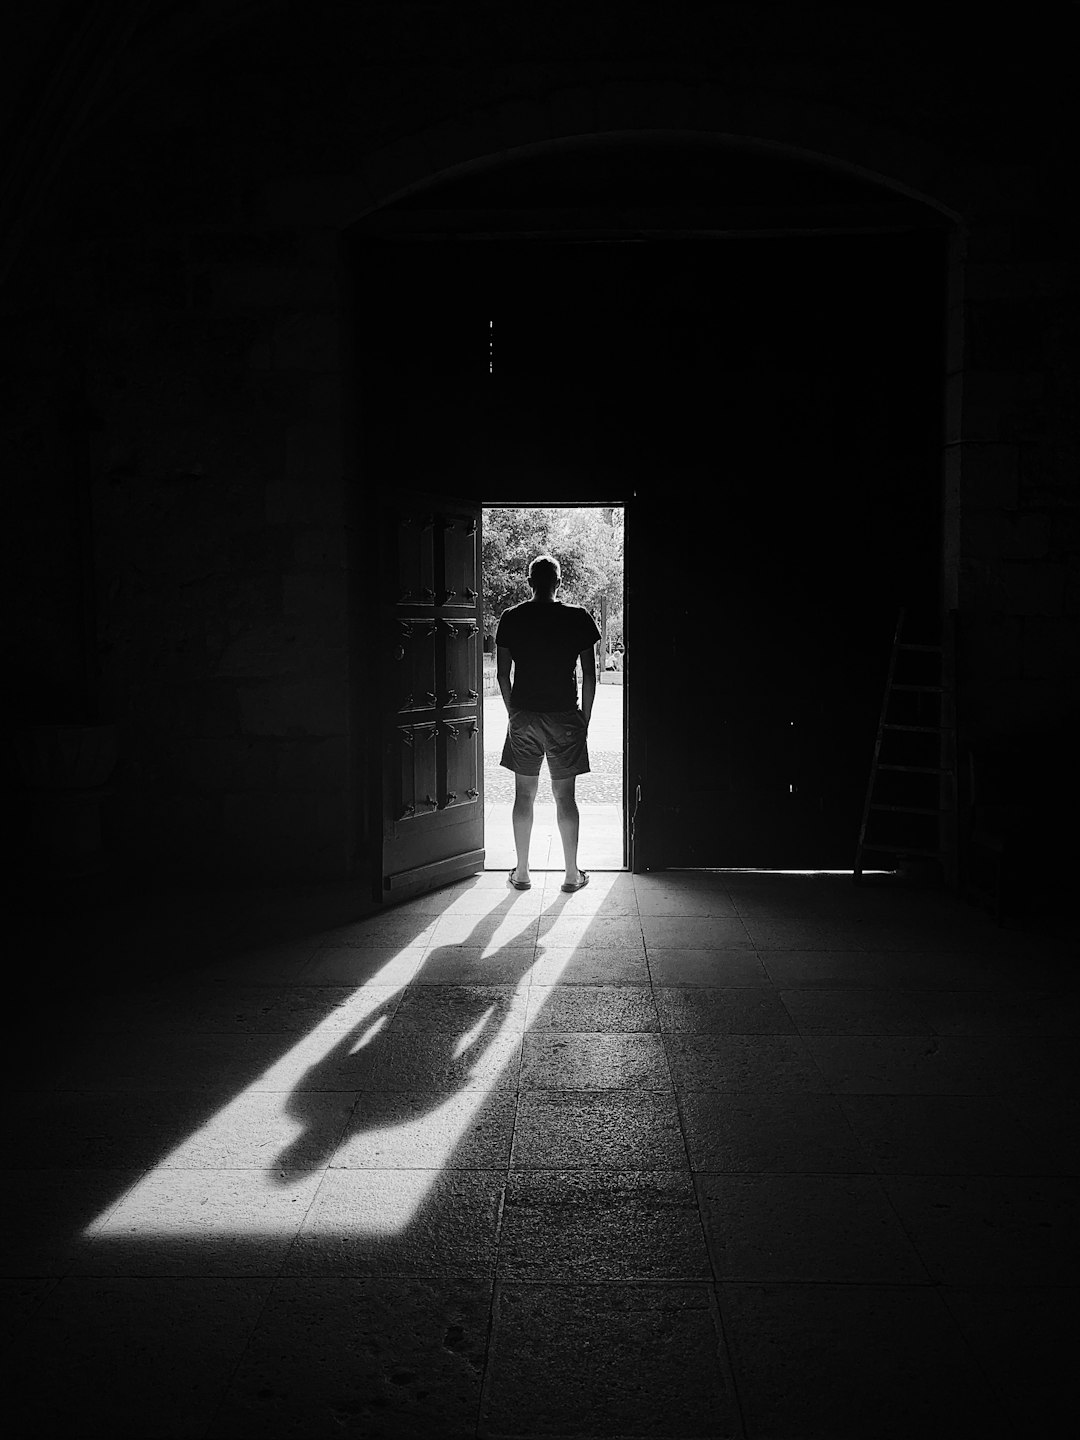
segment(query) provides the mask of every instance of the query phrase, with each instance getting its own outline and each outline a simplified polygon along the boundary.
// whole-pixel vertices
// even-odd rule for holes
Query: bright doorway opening
[[[581,816],[579,863],[585,870],[620,870],[626,866],[625,779],[625,701],[628,651],[624,597],[624,511],[619,504],[568,507],[502,506],[485,508],[483,515],[484,654],[484,788],[486,869],[510,869],[516,862],[512,826],[514,774],[500,765],[508,717],[496,680],[495,634],[502,611],[531,597],[525,573],[531,560],[546,552],[558,557],[563,572],[559,598],[565,604],[580,605],[591,613],[602,636],[597,648],[598,685],[588,738],[591,772],[577,778],[576,796]],[[563,856],[546,762],[539,780],[529,866],[536,871],[563,870]]]

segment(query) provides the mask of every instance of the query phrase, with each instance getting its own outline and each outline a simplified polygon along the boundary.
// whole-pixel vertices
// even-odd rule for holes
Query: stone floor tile
[[[482,947],[460,946],[435,946],[426,953],[422,964],[412,978],[416,985],[503,986],[516,987],[531,977],[535,959],[535,950],[531,947],[493,949],[489,952]]]
[[[252,948],[245,947],[220,957],[205,969],[204,978],[231,984],[284,984],[295,982],[317,949],[316,937],[311,936],[292,941]]]
[[[60,1277],[31,1275],[18,1277],[0,1277],[0,1341],[7,1350],[13,1340],[26,1332],[28,1320],[51,1292],[61,1281]]]
[[[322,1173],[207,1168],[198,1170],[156,1169],[138,1180],[93,1231],[89,1245],[78,1253],[74,1272],[91,1275],[259,1277],[275,1275],[319,1187]]]
[[[189,969],[181,974],[170,974],[145,984],[143,976],[119,994],[107,990],[89,997],[71,1019],[75,1030],[85,1035],[135,1033],[164,1029],[189,1029],[198,1004],[212,1002],[228,992],[229,986],[204,969]]]
[[[1008,1174],[1049,1175],[1060,1173],[1056,1153],[1026,1130],[1002,1098],[953,1095],[892,1095],[844,1095],[839,1103],[876,1169],[883,1173],[918,1175],[1004,1175]]]
[[[392,907],[392,913],[397,916],[445,915],[459,908],[459,902],[478,892],[473,882],[479,875],[465,880],[455,881],[426,893],[417,895]],[[501,892],[495,887],[486,891],[487,900],[484,909],[494,909],[500,901],[509,898],[505,886]]]
[[[354,1059],[361,1060],[365,1053],[371,1057],[359,1088],[378,1091],[443,1091],[458,1087],[515,1084],[522,1047],[522,1031],[510,1028],[500,1028],[493,1016],[461,1035],[439,1030],[388,1032]]]
[[[301,1034],[328,1020],[339,1026],[349,1025],[356,1010],[369,1008],[374,1003],[390,1003],[400,992],[400,987],[369,984],[362,987],[313,984],[284,986],[254,985],[236,987],[220,982],[201,989],[180,1003],[161,1003],[145,1019],[144,1029],[158,1033],[245,1034]]]
[[[929,918],[893,916],[882,920],[868,917],[853,918],[853,927],[861,937],[864,948],[907,952],[959,950],[967,948],[974,952],[984,947],[973,938],[970,924],[958,919]]]
[[[921,1036],[930,1033],[928,1021],[914,999],[896,990],[876,988],[796,988],[780,990],[780,999],[799,1032],[804,1035],[828,1034],[891,1035]]]
[[[595,876],[591,875],[588,886],[578,894],[561,894],[557,888],[546,890],[541,904],[539,934],[542,938],[549,927],[560,928],[605,925],[609,922],[616,923],[624,933],[635,939],[640,933],[639,913],[636,898],[632,889],[605,896],[594,892]]]
[[[1080,1289],[1021,1287],[998,1288],[942,1286],[939,1292],[1013,1423],[1019,1435],[1052,1435],[1061,1429],[1061,1417],[1075,1405],[1075,1320],[1080,1308]]]
[[[442,1275],[485,1277],[494,1271],[500,1205],[506,1171],[397,1169],[381,1170],[335,1168],[328,1170],[283,1265],[283,1274],[295,1276],[359,1276],[410,1277]]]
[[[604,986],[649,985],[649,971],[645,960],[643,947],[632,947],[628,950],[571,945],[563,947],[546,946],[538,952],[531,974],[532,986],[577,985]]]
[[[229,1100],[206,1121],[177,1142],[160,1161],[162,1168],[185,1170],[226,1170],[251,1169],[269,1172],[309,1173],[325,1166],[357,1105],[357,1092],[279,1092],[247,1090]]]
[[[490,1282],[459,1278],[367,1279],[330,1277],[278,1279],[207,1436],[209,1440],[321,1435],[392,1436],[407,1440],[471,1440],[475,1434],[491,1300]]]
[[[654,993],[662,1030],[675,1033],[756,1034],[786,1034],[795,1032],[794,1024],[772,985],[710,987],[702,986],[670,987],[657,985]]]
[[[661,1028],[651,988],[641,985],[621,985],[595,986],[580,984],[564,984],[545,986],[533,984],[528,997],[528,1027],[534,1031],[567,1031],[584,1033],[656,1031]]]
[[[217,1095],[204,1091],[57,1091],[9,1093],[7,1143],[12,1165],[28,1169],[120,1169],[137,1171],[161,1160],[175,1144],[207,1121],[228,1100],[231,1090]]]
[[[807,891],[790,893],[781,887],[771,889],[766,893],[754,894],[736,887],[730,891],[730,898],[736,913],[745,920],[757,920],[810,921],[835,920],[838,914],[841,918],[849,912],[835,898],[813,894]]]
[[[675,886],[657,886],[638,889],[638,912],[644,917],[667,917],[696,918],[707,917],[740,918],[741,912],[726,891],[711,887],[693,890]]]
[[[829,1083],[838,1094],[882,1093],[991,1095],[1052,1088],[1077,1083],[1075,1056],[1071,1042],[1000,1037],[948,1037],[850,1036],[808,1036],[805,1042]]]
[[[414,984],[403,994],[393,1017],[393,1032],[436,1030],[465,1036],[481,1024],[491,1024],[501,1029],[520,1030],[525,1027],[528,1002],[528,985],[523,983],[519,985],[454,985]]]
[[[320,947],[338,946],[383,950],[390,946],[399,949],[425,947],[432,943],[432,934],[439,918],[438,913],[423,912],[411,915],[391,909],[384,912],[322,932],[317,936]]]
[[[65,1275],[88,1244],[91,1231],[105,1219],[127,1191],[139,1181],[141,1171],[110,1168],[67,1170],[56,1169],[26,1170],[6,1169],[0,1178],[0,1276],[15,1278],[34,1276],[57,1277]]]
[[[617,862],[606,862],[594,861],[590,867],[588,860],[583,858],[585,868],[595,882],[610,887],[613,893],[623,893],[636,894],[635,876],[624,868],[621,859]],[[583,811],[583,825],[597,823],[606,825],[609,818],[621,809],[619,805],[588,803],[582,802],[579,797],[579,806]],[[546,892],[550,894],[560,892],[565,878],[565,868],[559,855],[559,864],[549,863],[537,871],[537,878],[542,879]],[[573,892],[567,898],[571,904],[575,903],[579,893]],[[552,803],[552,819],[555,807]]]
[[[479,915],[444,915],[437,918],[429,940],[430,947],[465,946],[473,948],[479,947],[488,951],[509,948],[530,948],[535,944],[540,921],[538,913],[515,910],[508,914],[498,913]]]
[[[523,1089],[582,1090],[657,1090],[670,1092],[672,1084],[662,1041],[657,1033],[574,1033],[559,1031],[531,1031],[524,1036],[520,1080]]]
[[[561,891],[562,874],[548,875],[543,894],[543,913],[548,916],[558,915],[563,918],[590,917],[601,913],[605,917],[636,917],[639,908],[637,894],[631,877],[625,874],[591,871],[588,887],[578,892],[567,894]]]
[[[334,1025],[323,1025],[301,1036],[278,1038],[278,1053],[249,1081],[248,1092],[336,1091],[355,1092],[371,1082],[372,1074],[388,1042],[388,1026],[397,1002],[396,996],[388,1007],[379,1006],[351,1029],[342,1029]]]
[[[893,986],[909,991],[921,990],[1023,990],[1038,982],[1030,976],[1025,976],[1023,966],[980,951],[966,952],[946,948],[902,951],[883,947],[867,950],[874,967],[886,975]]]
[[[781,949],[803,951],[809,950],[856,951],[866,948],[863,935],[855,924],[836,924],[814,917],[795,919],[779,919],[749,917],[741,922],[752,945],[759,950]]]
[[[246,1345],[269,1292],[269,1280],[70,1276],[59,1283],[31,1317],[8,1359],[11,1366],[5,1388],[5,1419],[13,1435],[157,1437],[170,1440],[204,1434]]]
[[[735,916],[704,917],[699,915],[686,917],[654,915],[643,915],[640,922],[646,945],[651,957],[653,947],[666,950],[716,950],[752,948],[752,944],[743,921]]]
[[[764,949],[756,952],[769,981],[781,989],[838,988],[847,989],[894,988],[901,982],[892,965],[870,952],[848,949],[793,949]]]
[[[83,1091],[157,1090],[162,1091],[195,1090],[215,1091],[242,1084],[274,1063],[290,1042],[281,1034],[201,1034],[126,1035],[95,1034],[74,1042],[57,1060],[56,1088]]]
[[[719,1280],[908,1284],[929,1283],[927,1272],[899,1223],[877,1177],[861,1175],[764,1175],[697,1173],[695,1181],[714,1272]]]
[[[610,917],[605,914],[588,916],[565,912],[555,916],[545,915],[540,918],[536,941],[542,950],[574,948],[613,950],[627,957],[644,954],[641,923],[636,916],[618,916]]]
[[[364,1092],[330,1162],[333,1167],[364,1170],[413,1169],[436,1171],[449,1168],[496,1170],[508,1165],[517,1105],[516,1091],[509,1087],[468,1086],[450,1090]]]
[[[946,1035],[996,1035],[1074,1037],[1080,1036],[1080,1001],[1076,996],[1050,992],[1031,992],[982,989],[973,991],[953,990],[912,991],[909,997],[926,1017],[933,1032]]]
[[[1080,1096],[1073,1094],[1054,1094],[1033,1090],[1025,1092],[1007,1094],[1001,1098],[1029,1134],[1054,1154],[1058,1175],[1080,1175]]]
[[[935,1281],[947,1285],[1047,1285],[1076,1286],[1080,1281],[1080,1249],[1076,1221],[1080,1184],[1075,1178],[1005,1177],[892,1176],[882,1179],[896,1212]]]
[[[508,1179],[497,1270],[501,1279],[522,1281],[695,1280],[711,1275],[690,1175],[686,1172],[614,1172],[602,1170],[511,1171]]]
[[[724,895],[738,891],[744,877],[731,872],[710,871],[699,869],[678,870],[671,869],[663,871],[641,872],[628,876],[639,895],[668,890],[674,890],[688,894],[706,894],[715,893]]]
[[[995,1405],[984,1378],[936,1291],[928,1287],[857,1285],[721,1284],[717,1291],[749,1440],[913,1440],[950,1440],[978,1436],[980,1440],[1006,1440],[1013,1432]]]
[[[750,949],[698,949],[654,948],[651,944],[648,952],[649,970],[655,987],[687,987],[691,986],[724,987],[744,984],[758,986],[768,983],[769,978],[758,955]]]
[[[679,1284],[527,1285],[500,1283],[496,1288],[491,1348],[481,1410],[480,1433],[486,1437],[539,1435],[736,1437],[742,1430],[714,1302],[708,1286]]]
[[[427,948],[423,946],[407,947],[390,946],[359,949],[353,947],[326,945],[316,950],[299,974],[299,982],[305,985],[351,986],[356,987],[371,985],[400,987],[411,981],[421,966]]]
[[[539,1169],[602,1168],[616,1170],[685,1170],[687,1162],[674,1094],[649,1091],[523,1090],[519,1098],[511,1164],[514,1169]]]
[[[790,1093],[742,1095],[719,1091],[686,1089],[679,1091],[679,1103],[691,1166],[695,1171],[847,1174],[872,1171],[873,1166],[835,1098],[823,1095]]]
[[[429,897],[431,911],[446,917],[491,915],[497,912],[508,914],[530,916],[538,915],[543,906],[544,894],[543,887],[536,885],[529,891],[510,891],[506,871],[501,871],[496,884],[461,889],[450,896],[440,890]],[[512,898],[509,909],[504,903],[507,897]]]
[[[680,1034],[666,1033],[663,1038],[676,1089],[720,1090],[735,1093],[766,1093],[780,1091],[820,1093],[828,1089],[803,1040],[793,1035],[754,1035]]]

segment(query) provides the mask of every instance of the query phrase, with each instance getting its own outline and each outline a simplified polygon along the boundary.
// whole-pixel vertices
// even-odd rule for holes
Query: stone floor
[[[782,1437],[830,1440],[1059,1434],[1061,1404],[1073,1407],[1077,1287],[1076,948],[1008,930],[938,893],[855,886],[846,877],[595,873],[587,890],[565,897],[554,874],[519,894],[491,871],[379,917],[357,921],[342,894],[266,895],[232,912],[218,904],[149,902],[132,915],[26,929],[11,954],[1,1311],[10,1373],[3,1400],[9,1435],[137,1437]]]

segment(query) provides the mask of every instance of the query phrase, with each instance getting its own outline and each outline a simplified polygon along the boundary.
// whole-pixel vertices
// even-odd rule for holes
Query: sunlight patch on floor
[[[368,1172],[360,1202],[350,1207],[347,1230],[352,1235],[391,1236],[407,1228],[518,1050],[522,1030],[504,1023],[485,1039],[492,1006],[455,1042],[453,1060],[469,1057],[463,1078],[446,1098],[413,1119],[350,1132],[343,1108],[359,1090],[359,1116],[363,1121],[365,1088],[360,1077],[336,1091],[318,1088],[318,1068],[361,1055],[388,1032],[397,998],[428,960],[472,939],[482,960],[509,948],[527,932],[532,947],[541,910],[523,905],[508,914],[492,917],[504,896],[492,890],[488,911],[470,914],[450,902],[435,922],[425,960],[406,961],[408,946],[391,956],[377,973],[134,1184],[115,1206],[98,1216],[83,1233],[100,1240],[133,1241],[256,1237],[295,1233],[325,1175],[327,1166]],[[545,984],[555,983],[573,957],[574,945],[562,940],[558,960],[549,954]],[[311,1130],[321,1114],[328,1118],[327,1143],[319,1161],[310,1161]],[[537,947],[516,986],[515,999],[530,987],[530,971],[542,949]]]

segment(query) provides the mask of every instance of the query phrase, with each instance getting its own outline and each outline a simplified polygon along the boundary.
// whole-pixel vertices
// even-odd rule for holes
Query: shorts
[[[587,727],[583,716],[578,709],[545,713],[518,709],[510,714],[500,765],[516,773],[531,776],[539,775],[542,761],[547,758],[551,779],[562,779],[590,772],[587,744]]]

